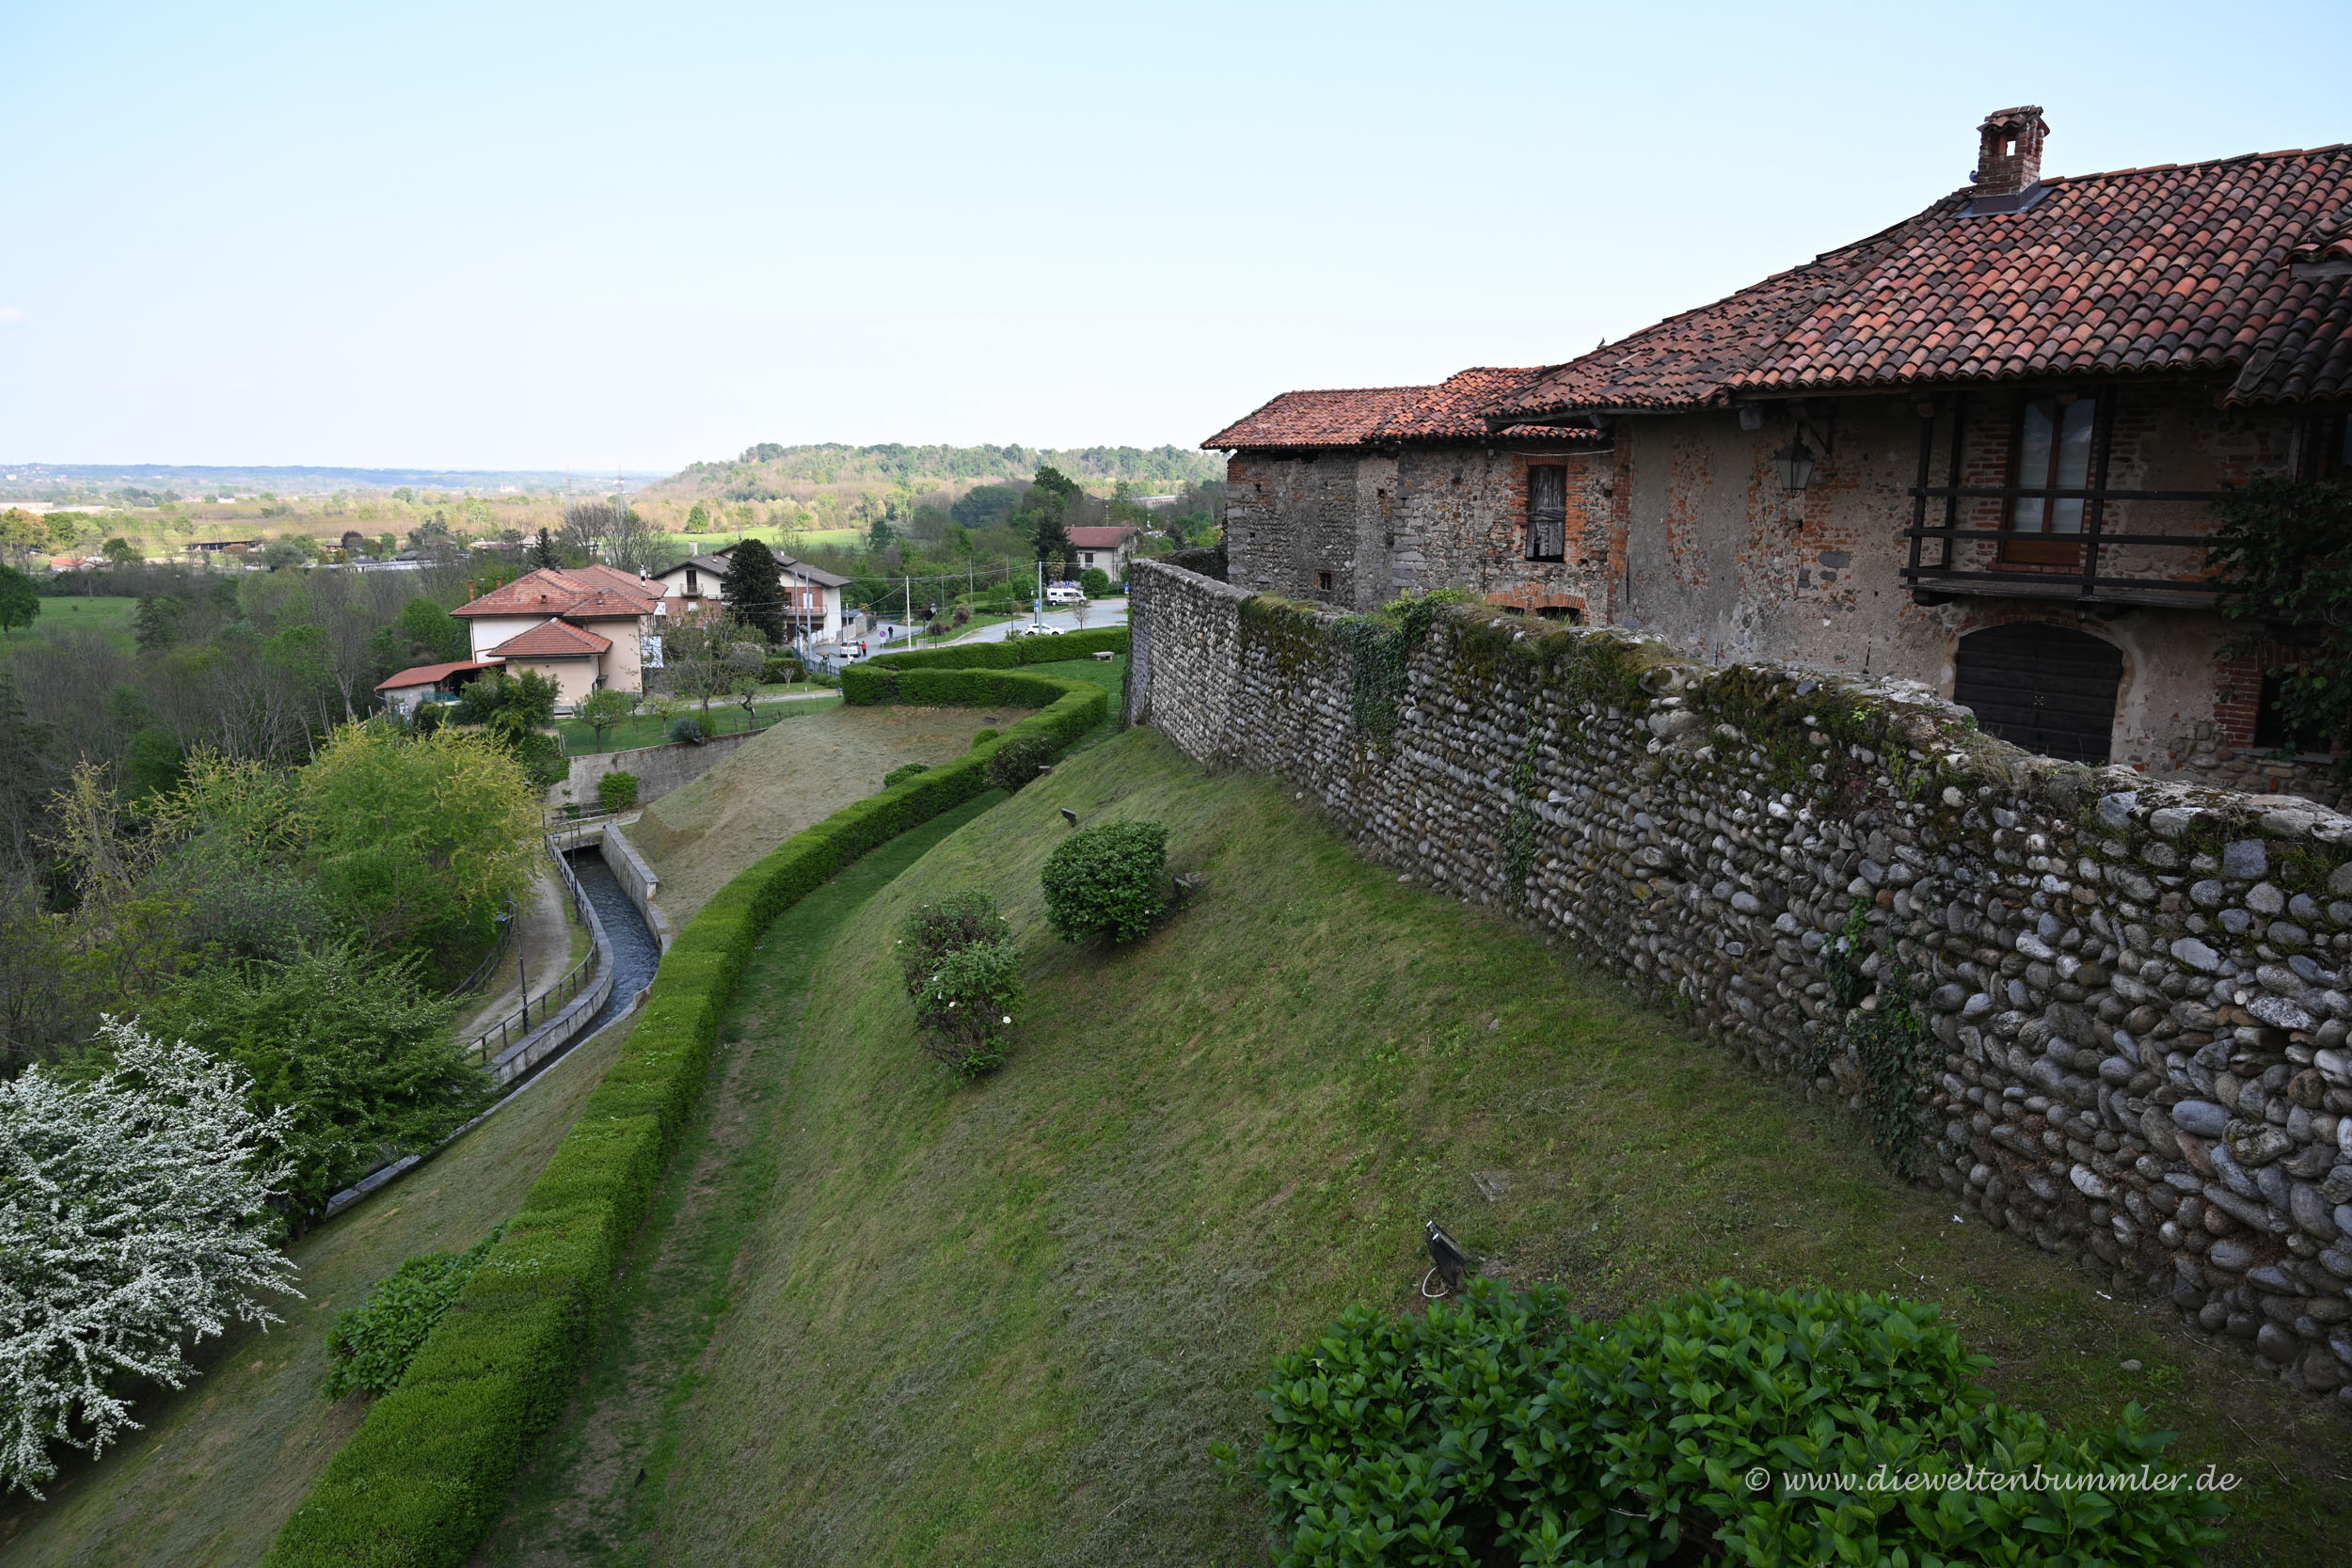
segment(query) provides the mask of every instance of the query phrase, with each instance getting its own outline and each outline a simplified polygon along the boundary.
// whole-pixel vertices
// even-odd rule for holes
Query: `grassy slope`
[[[731,1304],[736,1259],[776,1179],[771,1111],[787,1090],[813,969],[830,933],[949,832],[1004,798],[992,792],[869,854],[781,916],[764,940],[769,960],[740,995],[725,1044],[712,1065],[704,1118],[682,1147],[616,1293],[613,1330],[565,1419],[549,1437],[480,1560],[486,1564],[538,1564],[606,1557],[619,1547],[629,1560],[645,1560],[657,1544],[646,1532],[697,1384],[692,1374],[715,1323]]]
[[[568,718],[557,720],[551,727],[564,740],[569,755],[638,749],[668,743],[669,722],[651,716],[636,716],[606,729],[600,744],[596,732],[582,721]],[[756,723],[763,728],[791,718],[804,717],[838,706],[837,699],[811,698],[786,702],[765,703],[756,705]],[[723,700],[712,703],[709,717],[710,734],[736,734],[746,727],[744,711],[739,704]],[[691,715],[701,719],[698,704]],[[818,689],[803,686],[793,689]]]
[[[286,1322],[264,1335],[246,1331],[224,1348],[215,1341],[199,1359],[207,1369],[185,1391],[141,1402],[135,1413],[148,1428],[99,1461],[66,1465],[46,1504],[9,1503],[0,1522],[0,1544],[11,1568],[43,1564],[239,1564],[255,1562],[365,1412],[358,1399],[329,1405],[318,1393],[326,1365],[326,1336],[334,1320],[408,1255],[468,1246],[516,1210],[628,1032],[626,1025],[607,1030],[551,1068],[529,1090],[437,1159],[306,1237],[292,1249],[306,1299],[280,1305]]]
[[[2346,1503],[2344,1429],[2169,1327],[2169,1312],[2101,1298],[2083,1278],[1883,1175],[1848,1123],[1804,1105],[1506,924],[1370,866],[1265,780],[1206,778],[1146,731],[1088,752],[948,839],[843,923],[817,966],[804,1024],[771,1009],[804,955],[787,940],[763,945],[741,1028],[789,1069],[766,1117],[774,1183],[722,1291],[733,1305],[692,1376],[670,1385],[685,1414],[625,1555],[699,1564],[750,1561],[1228,1563],[1262,1558],[1259,1499],[1209,1465],[1211,1441],[1255,1442],[1254,1389],[1274,1349],[1304,1341],[1350,1301],[1414,1302],[1420,1221],[1439,1216],[1511,1280],[1558,1279],[1598,1314],[1712,1276],[1898,1290],[1943,1303],[1971,1343],[1998,1359],[1997,1388],[2073,1424],[2105,1420],[2134,1397],[2185,1432],[2182,1454],[2248,1477],[2231,1561],[2326,1561],[2328,1513]],[[975,884],[996,894],[1028,946],[1032,1012],[1008,1069],[981,1086],[957,1091],[917,1054],[888,950],[894,925],[914,902]],[[1206,874],[1202,897],[1136,948],[1069,948],[1045,934],[1036,888],[1066,804],[1090,821],[1152,816],[1169,824],[1175,867]],[[1508,1182],[1490,1204],[1472,1173]]]
[[[779,725],[742,744],[702,776],[652,803],[628,833],[661,879],[659,900],[673,921],[682,924],[734,876],[791,835],[876,791],[891,768],[916,760],[935,767],[961,754],[984,721],[1011,722],[1024,711],[824,705],[823,711]]]

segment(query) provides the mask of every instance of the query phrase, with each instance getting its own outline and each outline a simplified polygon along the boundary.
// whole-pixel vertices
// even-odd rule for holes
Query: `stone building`
[[[1535,372],[1469,371],[1439,387],[1288,394],[1203,444],[1232,451],[1227,546],[1235,584],[1361,608],[1404,590],[1458,583],[1507,606],[1561,610],[1656,634],[1708,661],[1761,658],[1917,681],[1971,707],[1987,729],[2038,752],[2243,785],[2328,792],[2321,769],[2280,751],[2265,686],[2292,650],[2233,661],[2201,545],[2223,488],[2265,471],[2328,477],[2352,467],[2352,145],[2067,178],[2040,172],[2047,125],[2037,106],[1998,111],[1979,125],[1976,182],[1889,229],[1573,360]],[[1530,560],[1549,543],[1525,475],[1542,462],[1565,467],[1573,545],[1557,562]]]

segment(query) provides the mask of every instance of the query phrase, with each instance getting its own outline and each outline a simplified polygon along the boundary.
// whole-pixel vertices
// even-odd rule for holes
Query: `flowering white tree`
[[[47,1447],[52,1438],[96,1451],[126,1429],[135,1429],[121,1391],[139,1377],[180,1388],[194,1372],[183,1351],[197,1338],[222,1333],[230,1321],[278,1322],[252,1291],[294,1293],[291,1263],[273,1243],[280,1221],[267,1207],[289,1169],[277,1156],[286,1111],[262,1118],[250,1111],[244,1071],[186,1043],[165,1044],[109,1018],[99,1035],[113,1059],[109,1070],[85,1084],[61,1081],[35,1067],[0,1087],[0,1480],[40,1497],[35,1483],[56,1473]]]

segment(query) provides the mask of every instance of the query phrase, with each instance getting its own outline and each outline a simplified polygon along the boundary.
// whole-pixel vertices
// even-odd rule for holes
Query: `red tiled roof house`
[[[1089,569],[1102,570],[1115,586],[1124,580],[1131,548],[1138,531],[1126,526],[1076,526],[1066,530],[1073,554],[1069,565],[1072,575]]]
[[[659,641],[666,591],[662,584],[606,565],[576,568],[541,568],[528,573],[451,611],[468,624],[474,660],[502,664],[513,673],[533,669],[557,682],[561,705],[575,706],[596,689],[609,688],[642,694],[644,668],[659,667]]]
[[[1497,453],[1539,427],[1606,451],[1583,476],[1588,551],[1609,569],[1585,575],[1587,616],[1662,634],[1689,653],[1717,660],[1756,657],[1924,681],[1974,708],[1986,728],[2047,753],[2264,784],[2222,753],[2253,746],[2262,724],[2263,669],[2224,663],[2225,627],[2200,546],[2220,489],[2264,470],[2326,477],[2352,467],[2352,146],[2083,176],[2042,177],[2042,111],[2023,105],[1982,122],[1975,182],[1894,227],[1559,366],[1519,376],[1473,408]],[[1381,481],[1294,506],[1229,502],[1228,553],[1236,583],[1307,595],[1343,555],[1358,581],[1338,601],[1367,605],[1398,589],[1457,582],[1488,591],[1499,558],[1526,549],[1538,525],[1502,468],[1465,463],[1462,485],[1478,493],[1438,530],[1391,527],[1397,494]],[[1291,394],[1211,439],[1255,483],[1278,439],[1297,452],[1379,441],[1408,388],[1384,392]]]
[[[1225,530],[1230,581],[1254,589],[1367,610],[1404,593],[1443,586],[1470,586],[1495,602],[1566,618],[1581,618],[1596,578],[1608,576],[1605,436],[1592,428],[1489,427],[1484,409],[1541,375],[1536,370],[1472,369],[1437,385],[1291,392],[1279,396],[1202,444],[1228,452]]]

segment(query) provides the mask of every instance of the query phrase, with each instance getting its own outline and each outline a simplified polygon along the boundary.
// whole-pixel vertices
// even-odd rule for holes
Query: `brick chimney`
[[[1974,175],[1974,194],[1981,196],[2011,195],[2028,188],[2039,182],[2042,146],[2049,130],[2039,105],[2025,105],[1994,111],[1979,126],[1980,149]]]

